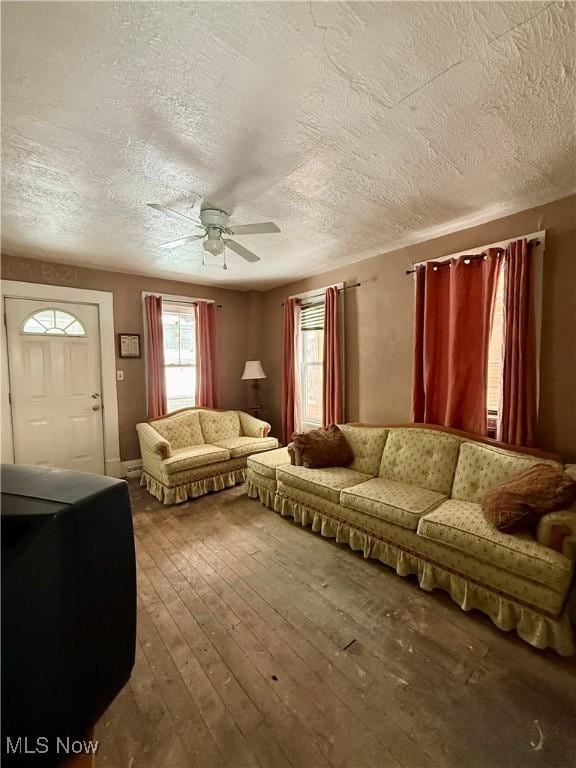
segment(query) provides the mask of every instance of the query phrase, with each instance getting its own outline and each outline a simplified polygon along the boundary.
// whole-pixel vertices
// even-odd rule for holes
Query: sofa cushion
[[[205,442],[213,444],[218,441],[241,436],[241,428],[239,416],[236,411],[216,411],[200,410],[200,421]]]
[[[486,492],[494,486],[519,474],[537,464],[542,463],[561,468],[559,463],[516,453],[494,446],[468,442],[464,442],[461,446],[452,487],[451,498],[481,504]]]
[[[223,448],[212,445],[202,444],[204,445],[191,446],[174,450],[171,457],[162,462],[162,468],[166,474],[171,475],[183,471],[223,461],[230,459],[230,452]]]
[[[354,455],[353,461],[348,465],[351,469],[371,475],[377,475],[387,437],[389,430],[384,428],[359,427],[345,424],[338,426],[348,441]]]
[[[485,519],[480,504],[458,500],[447,500],[436,509],[422,518],[418,526],[418,534],[423,537],[443,544],[503,570],[522,576],[535,582],[556,589],[565,584],[567,575],[571,572],[572,564],[567,557],[538,543],[528,534],[511,535],[498,531]]]
[[[247,465],[252,471],[271,479],[276,480],[276,471],[278,467],[291,464],[290,456],[287,447],[277,448],[277,449],[253,455],[247,459]]]
[[[188,410],[180,413],[176,413],[158,420],[152,421],[151,424],[156,431],[170,443],[172,451],[189,446],[202,444],[205,442],[200,424],[199,414],[198,411]]]
[[[277,471],[277,478],[282,480],[288,486],[293,486],[331,501],[338,504],[340,497],[340,491],[345,488],[356,485],[368,479],[369,475],[344,467],[331,467],[319,469],[312,469],[300,466],[290,466],[280,466]]]
[[[228,478],[233,474],[242,471],[245,477],[246,457],[240,457],[235,459],[229,458],[226,460],[185,469],[170,474],[169,475],[163,467],[159,480],[169,488],[175,488],[181,485],[201,480],[213,478],[219,475],[223,475]]]
[[[446,499],[446,495],[408,484],[381,478],[374,478],[342,491],[340,498],[340,504],[412,530],[416,530],[421,516],[431,511]]]
[[[459,438],[434,430],[419,428],[407,428],[397,429],[391,428],[386,442],[379,471],[379,476],[428,489],[449,496],[461,442]]]
[[[216,441],[214,445],[228,450],[233,458],[237,457],[250,455],[250,454],[274,449],[278,447],[278,442],[276,438],[270,437],[265,437],[259,438],[253,437],[242,436]]]

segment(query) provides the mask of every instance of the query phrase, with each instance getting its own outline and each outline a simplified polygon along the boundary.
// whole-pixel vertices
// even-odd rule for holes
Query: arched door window
[[[20,331],[24,334],[41,335],[60,335],[80,337],[86,335],[85,329],[81,322],[73,315],[63,310],[54,308],[46,308],[34,313],[25,320]]]

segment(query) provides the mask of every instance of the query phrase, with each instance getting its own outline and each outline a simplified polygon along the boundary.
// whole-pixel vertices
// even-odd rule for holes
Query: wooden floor
[[[100,745],[96,765],[132,768],[243,766],[318,768],[337,767],[366,768],[450,766],[493,768],[576,767],[576,662],[533,650],[513,635],[499,632],[480,613],[465,614],[441,592],[425,593],[412,580],[399,578],[391,570],[298,526],[245,497],[243,486],[178,506],[164,507],[134,484],[131,488],[137,546],[139,602],[137,659],[132,678],[97,726]]]

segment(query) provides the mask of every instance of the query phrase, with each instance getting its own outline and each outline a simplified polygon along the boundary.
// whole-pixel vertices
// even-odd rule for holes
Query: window
[[[164,301],[162,314],[163,328],[165,375],[168,412],[195,405],[196,393],[196,352],[194,308],[192,304],[181,304]]]
[[[86,332],[81,322],[71,314],[63,310],[52,308],[47,308],[39,311],[30,316],[24,323],[21,332],[25,334],[35,335],[86,336]]]
[[[321,301],[302,305],[300,326],[301,334],[300,364],[302,405],[302,420],[305,428],[321,426],[323,414],[323,358],[325,301]]]
[[[488,360],[487,407],[487,414],[488,436],[496,437],[499,417],[501,393],[502,389],[503,361],[504,325],[504,287],[505,281],[504,270],[500,270],[496,291],[491,334],[489,343]]]

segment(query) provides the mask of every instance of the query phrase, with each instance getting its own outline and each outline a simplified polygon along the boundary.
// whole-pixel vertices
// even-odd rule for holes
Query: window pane
[[[166,391],[169,410],[176,410],[176,409],[195,405],[196,371],[194,366],[181,366],[177,367],[169,367],[165,368]]]
[[[71,314],[62,310],[48,309],[43,309],[27,319],[23,325],[21,331],[25,334],[73,335],[76,336],[86,336],[84,326]]]
[[[166,310],[163,314],[164,356],[166,365],[195,365],[195,330],[194,315],[190,313]]]
[[[35,313],[34,317],[43,325],[47,328],[54,327],[54,310],[48,310],[43,310]]]
[[[504,316],[504,275],[502,269],[497,284],[492,327],[489,345],[488,360],[487,410],[489,414],[497,414],[500,407],[500,398],[502,386],[503,356]]]
[[[25,323],[23,327],[23,333],[33,333],[35,334],[40,333],[44,333],[46,330],[45,326],[33,317],[28,319]]]
[[[304,364],[304,372],[303,393],[304,397],[303,410],[304,421],[321,423],[322,419],[322,364]]]
[[[184,408],[195,407],[195,398],[176,398],[168,399],[167,397],[167,412],[170,413]]]
[[[59,328],[64,329],[73,322],[74,322],[75,318],[68,313],[60,310],[55,310],[54,315],[55,327]]]
[[[67,327],[65,332],[68,335],[84,336],[85,332],[83,327],[79,321],[75,320],[69,325]]]
[[[192,315],[180,314],[180,363],[186,365],[195,365],[195,328],[194,319]]]
[[[162,317],[163,323],[164,351],[165,365],[180,365],[179,344],[179,315],[176,313],[164,312]]]
[[[302,336],[303,358],[305,362],[311,362],[322,363],[323,359],[323,331],[319,330],[314,330],[310,331],[303,331]]]

